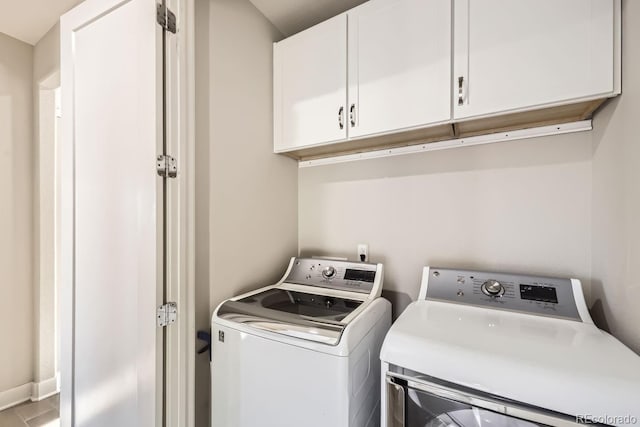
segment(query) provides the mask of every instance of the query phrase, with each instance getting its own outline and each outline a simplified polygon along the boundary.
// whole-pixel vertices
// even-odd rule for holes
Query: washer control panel
[[[285,282],[340,290],[344,290],[369,294],[373,289],[374,283],[378,274],[383,274],[378,272],[376,264],[352,262],[326,259],[304,258],[296,258]]]
[[[422,286],[426,286],[426,299],[437,300],[500,309],[523,312],[540,315],[566,318],[581,321],[576,303],[571,280],[567,279],[513,274],[466,270],[458,270],[434,267],[425,270],[430,277],[423,277]]]

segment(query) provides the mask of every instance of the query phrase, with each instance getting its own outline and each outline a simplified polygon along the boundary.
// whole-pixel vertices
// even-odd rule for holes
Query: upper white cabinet
[[[356,137],[377,134],[450,120],[451,42],[451,0],[373,0],[348,12],[348,30],[349,124],[348,137]]]
[[[451,38],[452,0],[373,0],[274,45],[274,150],[279,152],[372,135],[383,134],[450,120]]]
[[[274,150],[298,158],[310,158],[436,141],[588,119],[605,100],[620,93],[620,38],[621,0],[372,0],[274,45]]]
[[[296,147],[342,140],[346,139],[347,79],[347,19],[346,15],[340,15],[274,45],[274,151],[284,151]]]
[[[616,91],[614,73],[614,45],[615,41],[614,20],[615,0],[481,0],[454,0],[454,51],[453,112],[454,120],[533,108],[612,95]]]

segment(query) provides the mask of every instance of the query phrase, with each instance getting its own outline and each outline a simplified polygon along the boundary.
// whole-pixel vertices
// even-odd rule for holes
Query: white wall
[[[273,283],[284,273],[289,257],[297,254],[297,162],[272,153],[272,42],[283,37],[248,0],[199,0],[196,5],[196,50],[199,61],[196,65],[197,121],[196,150],[197,198],[196,229],[198,253],[196,263],[197,288],[196,293],[196,328],[208,330],[212,311],[222,300],[246,290]],[[209,397],[208,390],[209,369],[207,356],[199,356],[196,366],[196,421],[198,426],[208,426]]]
[[[640,354],[640,311],[637,306],[640,301],[640,276],[637,271],[640,266],[640,147],[637,124],[640,117],[640,27],[640,1],[626,0],[623,5],[623,95],[607,106],[598,114],[594,123],[593,142],[593,277],[592,296],[596,303],[595,314],[614,334]]]
[[[212,309],[223,300],[241,291],[272,283],[284,273],[290,257],[297,253],[297,163],[290,159],[273,154],[272,42],[281,38],[280,34],[248,0],[213,0],[210,5],[210,142],[210,212],[210,301]]]
[[[32,129],[33,117],[33,93],[32,89],[33,51],[32,46],[0,33],[0,196],[2,203],[0,210],[0,340],[2,347],[0,354],[0,408],[2,405],[2,392],[30,383],[33,375],[33,346],[34,324],[33,299],[33,264],[32,233],[33,215],[32,199],[33,169]]]
[[[591,142],[589,133],[576,134],[432,152],[421,154],[299,169],[299,244],[302,255],[332,254],[356,258],[356,244],[369,243],[371,261],[385,263],[385,289],[407,295],[389,295],[401,299],[394,304],[396,316],[411,299],[417,298],[422,265],[488,269],[577,277],[589,285],[591,262],[590,242],[591,218]]]

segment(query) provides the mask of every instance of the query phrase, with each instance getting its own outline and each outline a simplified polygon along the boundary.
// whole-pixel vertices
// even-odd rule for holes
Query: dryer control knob
[[[482,284],[481,289],[483,293],[489,296],[498,297],[503,295],[505,291],[504,285],[495,280],[491,279],[486,281]]]
[[[330,279],[334,277],[336,273],[336,269],[332,266],[327,266],[329,267],[325,267],[322,272],[322,276],[327,279]]]

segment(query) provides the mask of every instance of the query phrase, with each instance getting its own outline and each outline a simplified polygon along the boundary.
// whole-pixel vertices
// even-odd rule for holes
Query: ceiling
[[[33,45],[56,23],[60,16],[83,0],[0,0],[0,32]],[[367,1],[365,0],[250,0],[274,25],[285,36],[289,36],[303,30]]]
[[[289,36],[312,26],[358,5],[365,2],[367,0],[250,0],[264,15],[285,36]]]
[[[56,23],[60,16],[83,0],[0,0],[0,32],[30,44],[33,45],[37,43],[44,34]]]
[[[0,32],[33,45],[56,23],[60,16],[84,0],[0,0]],[[274,25],[285,36],[289,36],[303,30],[367,1],[365,0],[250,0]]]

